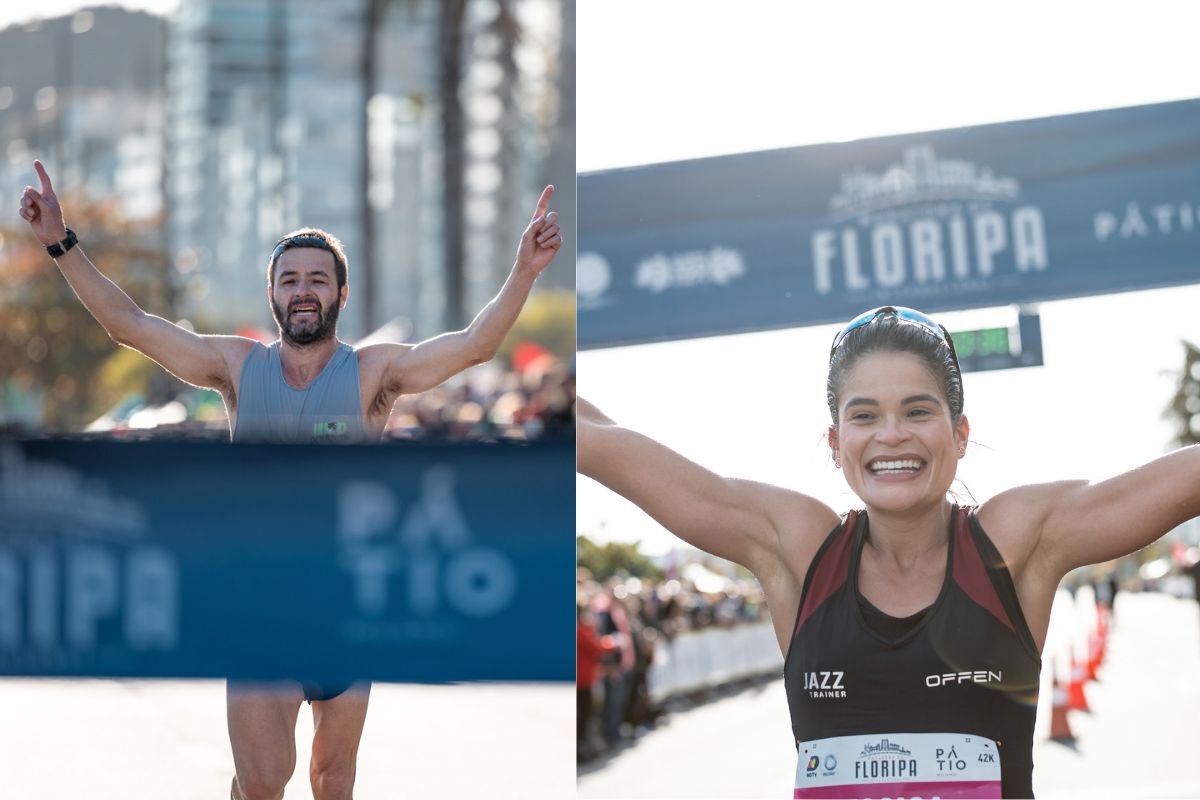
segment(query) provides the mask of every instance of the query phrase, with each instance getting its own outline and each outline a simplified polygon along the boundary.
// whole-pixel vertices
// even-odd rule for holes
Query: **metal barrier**
[[[733,681],[764,674],[782,674],[783,661],[773,628],[769,622],[723,629],[709,629],[681,634],[669,642],[661,641],[655,653],[655,662],[651,667],[647,679],[651,697],[657,702],[673,694],[713,687]]]

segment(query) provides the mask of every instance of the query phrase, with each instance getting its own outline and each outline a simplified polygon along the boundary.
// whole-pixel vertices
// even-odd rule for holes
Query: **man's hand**
[[[555,188],[551,185],[545,188],[538,201],[530,223],[520,240],[517,256],[517,269],[528,269],[536,275],[541,273],[554,258],[563,242],[558,223],[558,212],[548,212],[549,203]]]
[[[26,186],[22,195],[20,216],[28,222],[36,237],[43,245],[51,245],[59,242],[66,238],[66,228],[58,199],[54,192],[49,176],[40,160],[35,160],[34,165],[41,182],[41,193],[30,186]]]
[[[375,349],[375,354],[368,353],[368,358],[385,361],[375,406],[389,410],[398,395],[422,392],[437,385],[466,368],[489,360],[494,357],[506,334],[510,331],[530,293],[534,280],[554,258],[562,243],[556,212],[547,210],[555,187],[547,186],[541,194],[531,220],[520,241],[515,265],[498,294],[484,307],[466,329],[443,334],[415,345],[381,344],[364,348],[359,354]]]

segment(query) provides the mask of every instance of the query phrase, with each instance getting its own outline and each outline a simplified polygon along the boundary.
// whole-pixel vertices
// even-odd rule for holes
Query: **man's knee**
[[[236,785],[242,800],[278,800],[283,797],[285,787],[294,772],[294,756],[291,761],[261,762],[249,765],[238,771],[236,778]]]
[[[324,764],[319,764],[314,760],[310,768],[310,777],[314,796],[314,800],[351,800],[355,778],[355,765],[353,759],[337,759]]]

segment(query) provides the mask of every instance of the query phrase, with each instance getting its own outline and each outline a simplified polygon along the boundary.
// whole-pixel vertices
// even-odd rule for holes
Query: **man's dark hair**
[[[286,250],[301,247],[310,247],[324,250],[334,255],[337,288],[339,292],[346,285],[348,268],[343,246],[338,238],[323,230],[309,227],[296,230],[280,239],[271,254],[268,267],[268,277],[269,285],[274,286],[276,266],[279,259]]]

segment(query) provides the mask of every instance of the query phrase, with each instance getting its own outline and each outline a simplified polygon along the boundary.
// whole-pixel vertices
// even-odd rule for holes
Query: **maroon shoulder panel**
[[[971,534],[967,508],[958,508],[954,528],[954,553],[952,569],[953,578],[971,600],[989,612],[1004,625],[1015,632],[1015,628],[1003,606],[988,574],[981,555]]]
[[[804,623],[814,611],[840,587],[849,578],[849,566],[853,540],[859,514],[857,510],[850,510],[847,515],[846,519],[829,544],[818,556],[818,560],[810,571],[804,599],[793,635],[798,634]]]

